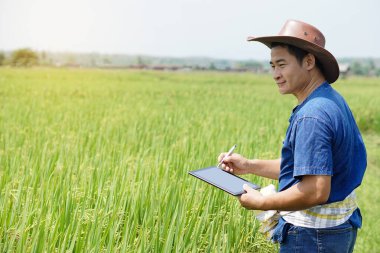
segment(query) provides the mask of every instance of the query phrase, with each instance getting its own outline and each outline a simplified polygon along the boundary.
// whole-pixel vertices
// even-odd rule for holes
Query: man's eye
[[[281,68],[285,67],[285,64],[281,64],[279,65]]]

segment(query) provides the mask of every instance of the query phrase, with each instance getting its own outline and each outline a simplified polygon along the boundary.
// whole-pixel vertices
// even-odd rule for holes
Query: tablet
[[[220,168],[212,166],[214,167],[209,167],[188,172],[189,174],[210,184],[216,187],[225,191],[234,196],[240,195],[244,193],[243,185],[246,184],[255,189],[260,189],[260,187],[246,180],[231,173],[227,172]]]

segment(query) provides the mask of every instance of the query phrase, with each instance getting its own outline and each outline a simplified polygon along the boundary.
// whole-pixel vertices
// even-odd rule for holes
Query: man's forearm
[[[317,205],[324,204],[327,200],[329,196],[331,188],[331,176],[304,176],[300,182],[286,190],[269,196],[265,196],[260,209],[265,210],[271,210],[290,211],[301,210],[309,208]]]
[[[281,159],[271,160],[265,160],[253,159],[249,161],[251,169],[251,173],[260,176],[272,179],[278,180],[280,172],[280,167]]]

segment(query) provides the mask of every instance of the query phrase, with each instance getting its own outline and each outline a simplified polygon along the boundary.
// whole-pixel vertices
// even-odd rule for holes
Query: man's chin
[[[289,94],[289,92],[285,89],[283,89],[279,88],[278,90],[280,94],[285,95],[285,94]]]

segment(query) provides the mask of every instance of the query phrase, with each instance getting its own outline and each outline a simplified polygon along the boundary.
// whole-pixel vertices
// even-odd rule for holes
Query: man
[[[271,50],[271,64],[274,79],[281,94],[292,94],[298,99],[298,105],[294,108],[289,120],[289,124],[281,152],[281,159],[271,160],[248,159],[238,154],[233,154],[227,157],[222,153],[217,160],[221,161],[224,157],[223,169],[236,174],[244,174],[251,173],[256,175],[279,180],[279,192],[266,196],[246,185],[244,187],[246,193],[239,197],[240,204],[247,209],[289,211],[280,213],[281,217],[272,232],[272,240],[280,243],[280,252],[352,252],[355,243],[357,230],[362,224],[361,214],[356,204],[354,191],[361,183],[366,167],[366,151],[362,138],[352,114],[343,97],[329,85],[339,77],[339,70],[337,62],[333,55],[324,48],[325,42],[324,35],[316,28],[306,23],[289,19],[277,36],[249,37],[247,41],[256,41],[266,44]]]

